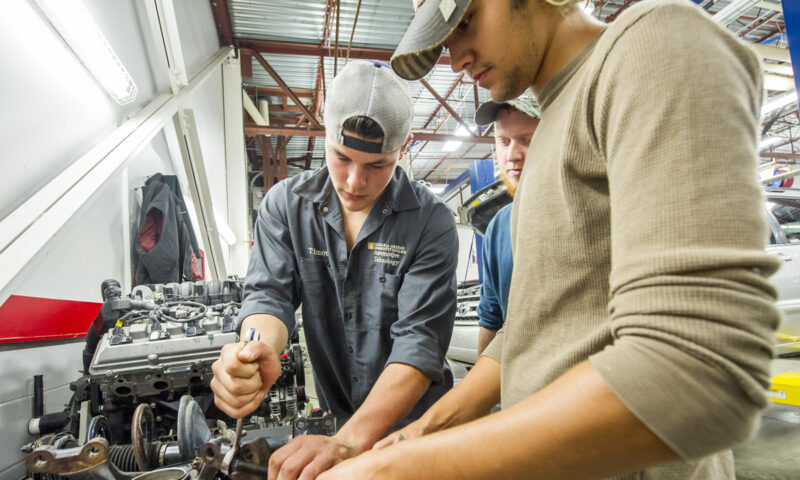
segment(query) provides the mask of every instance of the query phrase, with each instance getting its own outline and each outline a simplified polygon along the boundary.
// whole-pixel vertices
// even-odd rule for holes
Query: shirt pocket
[[[327,260],[308,258],[298,258],[298,265],[301,281],[302,298],[304,302],[308,299],[311,300],[323,298],[326,291],[329,289],[331,278],[329,271],[329,264]]]
[[[373,271],[369,279],[370,282],[363,291],[362,296],[362,302],[367,323],[371,328],[375,329],[388,330],[398,319],[398,294],[400,286],[402,282],[402,276],[378,271]]]

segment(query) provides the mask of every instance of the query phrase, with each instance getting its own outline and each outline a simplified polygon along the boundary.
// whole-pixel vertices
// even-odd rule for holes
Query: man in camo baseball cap
[[[482,104],[477,110],[475,114],[475,123],[481,126],[488,125],[494,122],[499,112],[507,106],[509,106],[532,118],[537,119],[541,116],[540,108],[537,101],[529,90],[519,97],[505,102],[499,102],[489,101]]]

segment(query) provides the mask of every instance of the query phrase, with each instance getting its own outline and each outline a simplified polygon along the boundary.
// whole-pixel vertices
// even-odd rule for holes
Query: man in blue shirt
[[[510,204],[501,209],[488,225],[483,241],[483,281],[477,313],[479,317],[479,333],[477,354],[478,358],[494,337],[505,321],[513,264],[510,228],[510,217],[512,205]],[[533,96],[526,92],[523,96],[505,103],[487,102],[479,107],[475,115],[476,124],[483,125],[494,123],[496,156],[501,178],[506,186],[509,194],[513,197],[516,191],[531,139],[539,123],[539,107]]]
[[[453,213],[430,189],[409,179],[397,163],[409,141],[413,108],[408,85],[385,64],[352,60],[337,76],[329,89],[325,107],[326,167],[287,179],[269,190],[260,206],[240,314],[240,329],[256,328],[262,341],[227,345],[213,367],[215,404],[236,419],[256,410],[280,372],[279,356],[296,325],[294,313],[302,303],[304,331],[321,407],[336,417],[341,427],[334,437],[302,435],[270,456],[269,478],[312,478],[337,463],[368,449],[391,429],[416,419],[451,387],[453,379],[444,357],[450,340],[456,307],[457,235]]]

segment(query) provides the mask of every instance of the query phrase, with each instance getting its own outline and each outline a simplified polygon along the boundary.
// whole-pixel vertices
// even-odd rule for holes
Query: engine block
[[[89,373],[104,393],[118,397],[144,397],[177,390],[188,391],[193,387],[208,386],[211,378],[211,365],[219,356],[220,351],[224,345],[239,340],[234,327],[239,308],[234,301],[209,306],[190,300],[178,300],[164,301],[164,289],[153,291],[146,287],[138,287],[134,292],[153,305],[152,310],[143,310],[129,316],[124,325],[116,325],[101,338],[89,367]]]
[[[58,456],[70,449],[100,439],[108,453],[108,461],[123,471],[148,471],[177,463],[192,461],[203,443],[214,437],[229,444],[234,420],[216,408],[210,385],[213,374],[211,368],[224,345],[239,341],[236,325],[242,294],[242,281],[236,278],[223,280],[136,286],[129,295],[122,296],[119,282],[107,280],[100,286],[104,303],[87,334],[83,357],[84,374],[70,385],[74,393],[65,412],[35,415],[29,425],[29,433],[38,437],[36,441],[24,447],[24,451],[37,451]],[[280,356],[281,373],[257,409],[244,420],[250,438],[263,437],[273,449],[285,443],[294,435],[316,433],[331,435],[335,432],[335,420],[321,411],[309,416],[305,409],[304,355],[295,331],[289,345]],[[57,462],[50,466],[57,470]]]

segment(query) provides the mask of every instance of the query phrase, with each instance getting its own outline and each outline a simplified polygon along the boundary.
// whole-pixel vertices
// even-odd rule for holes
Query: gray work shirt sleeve
[[[422,232],[419,246],[409,269],[404,275],[397,299],[398,309],[398,320],[391,326],[392,349],[386,364],[401,363],[415,367],[434,382],[442,381],[444,357],[451,338],[456,309],[456,277],[458,238],[453,215],[444,204],[436,204]]]
[[[294,314],[300,303],[299,288],[299,281],[287,218],[286,183],[280,182],[269,190],[260,206],[254,229],[254,242],[244,286],[243,301],[239,316],[237,328],[241,327],[242,320],[251,314],[271,314],[283,321],[291,335],[296,325]]]

